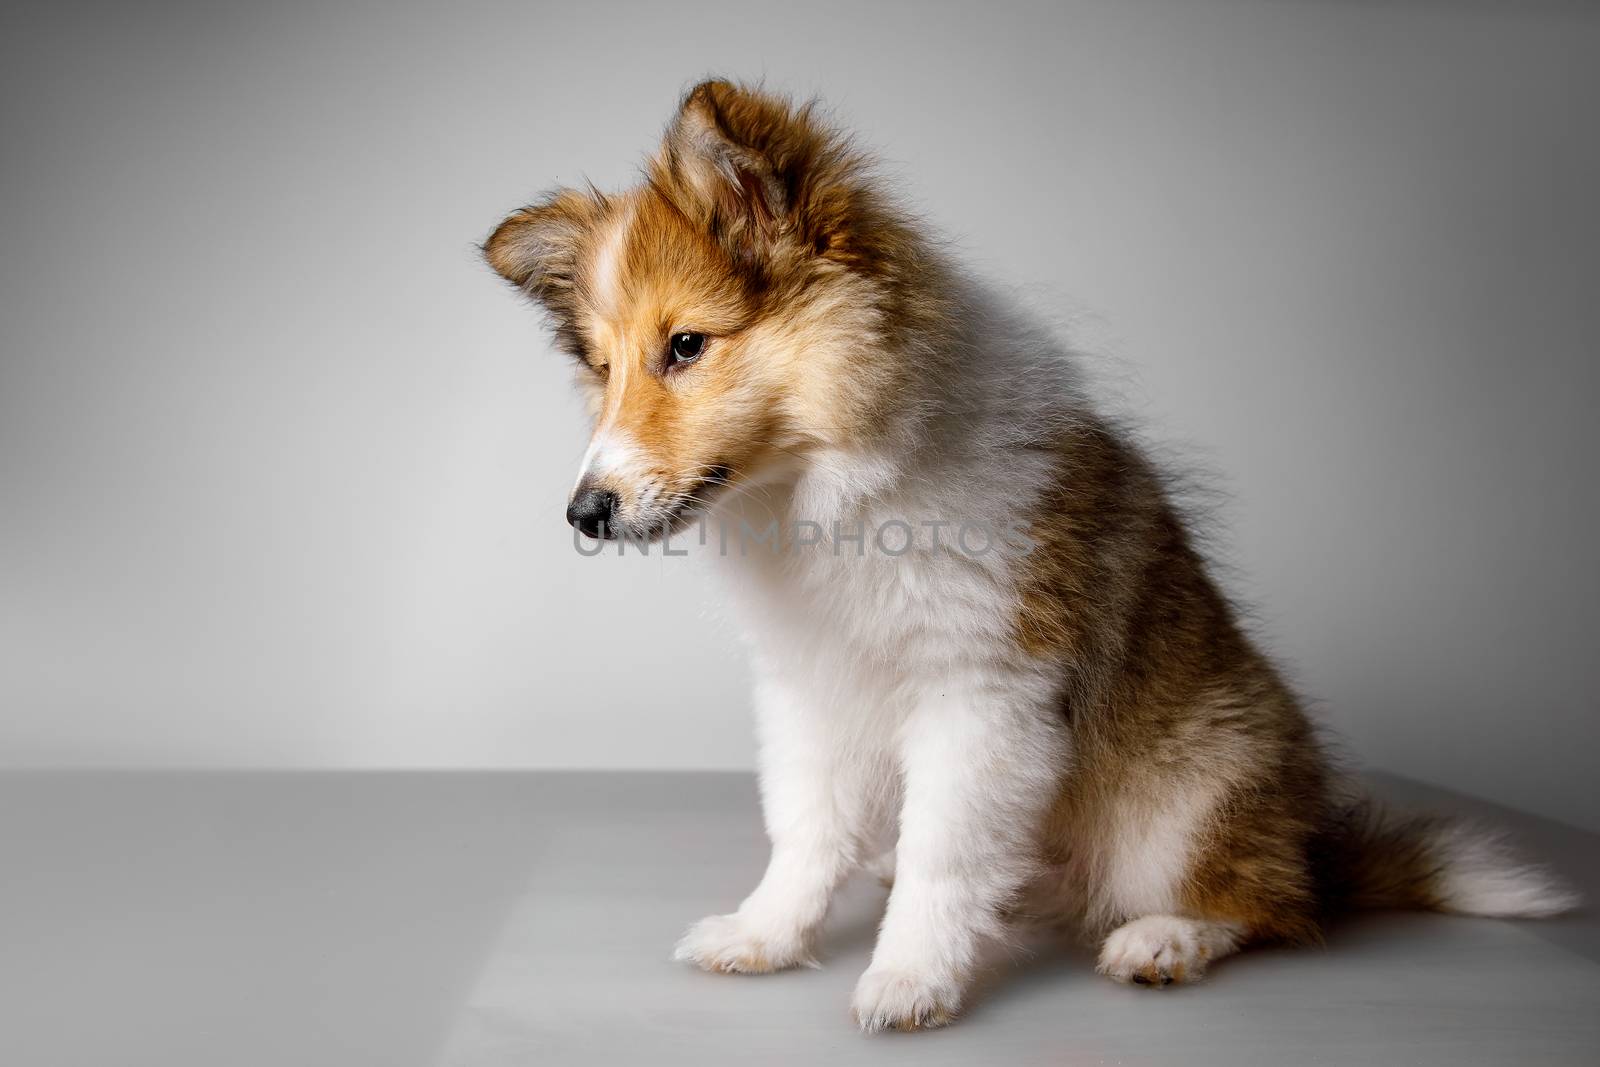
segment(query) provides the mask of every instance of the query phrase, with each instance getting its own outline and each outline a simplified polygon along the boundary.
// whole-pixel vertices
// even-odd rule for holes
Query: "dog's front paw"
[[[955,983],[932,980],[914,972],[888,967],[872,966],[863,974],[856,987],[852,1001],[852,1011],[859,1026],[867,1033],[886,1029],[911,1030],[934,1028],[946,1025],[958,1011],[961,993]]]
[[[710,916],[693,924],[677,944],[673,955],[676,960],[694,963],[707,971],[744,974],[765,974],[799,965],[817,967],[805,937],[781,930],[765,930],[736,913]]]

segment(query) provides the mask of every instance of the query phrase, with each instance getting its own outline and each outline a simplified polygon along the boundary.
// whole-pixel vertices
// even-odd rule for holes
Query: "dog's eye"
[[[669,367],[691,363],[698,359],[703,351],[707,340],[704,334],[690,332],[676,333],[671,337],[669,345],[668,362]]]

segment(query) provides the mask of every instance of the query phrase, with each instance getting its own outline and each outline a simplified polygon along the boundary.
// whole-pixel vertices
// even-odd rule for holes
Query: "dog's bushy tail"
[[[1368,799],[1359,799],[1340,810],[1330,821],[1321,850],[1323,897],[1328,909],[1407,908],[1506,918],[1543,918],[1571,910],[1581,902],[1578,894],[1552,873],[1519,860],[1507,846],[1503,834],[1471,822],[1431,815],[1393,812]]]

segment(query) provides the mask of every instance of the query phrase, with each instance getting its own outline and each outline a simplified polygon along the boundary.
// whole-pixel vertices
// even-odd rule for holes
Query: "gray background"
[[[824,96],[890,163],[907,196],[983,270],[1013,283],[1077,333],[1098,379],[1184,467],[1207,470],[1223,493],[1217,541],[1231,591],[1255,608],[1265,639],[1356,760],[1595,827],[1599,592],[1594,555],[1600,148],[1600,16],[1580,3],[1104,2],[1065,4],[349,4],[196,3],[9,6],[0,25],[0,760],[13,766],[532,767],[748,767],[744,668],[696,561],[577,557],[560,513],[584,436],[565,368],[525,309],[477,262],[472,245],[508,209],[556,181],[629,182],[684,85],[712,70]]]

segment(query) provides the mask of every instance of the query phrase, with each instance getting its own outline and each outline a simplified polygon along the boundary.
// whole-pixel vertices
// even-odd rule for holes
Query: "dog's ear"
[[[604,206],[596,195],[563,188],[514,213],[501,222],[483,245],[483,255],[496,272],[543,305],[550,313],[563,346],[581,357],[581,344],[577,327],[579,293],[578,272],[580,252],[600,217]]]
[[[782,103],[721,81],[707,81],[696,86],[684,97],[666,135],[660,162],[677,187],[691,193],[700,207],[729,218],[747,214],[752,222],[769,227],[786,214],[788,203],[778,170],[786,161],[781,142],[789,117]]]
[[[688,214],[698,219],[739,261],[758,259],[778,242],[787,241],[821,255],[844,246],[855,208],[867,193],[858,178],[861,163],[831,131],[817,121],[812,104],[796,107],[781,97],[715,80],[698,84],[683,99],[650,170],[652,183]]]

